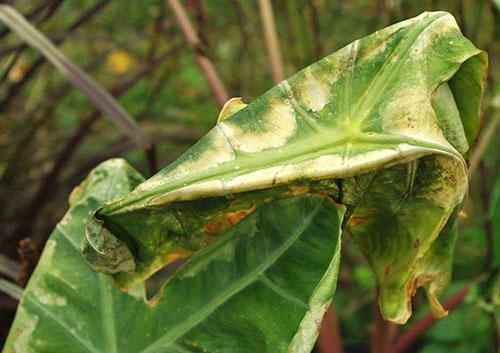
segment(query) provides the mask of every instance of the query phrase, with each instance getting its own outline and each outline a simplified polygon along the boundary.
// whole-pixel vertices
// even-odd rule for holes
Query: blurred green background
[[[17,38],[0,25],[0,251],[2,261],[28,275],[51,230],[68,206],[67,199],[70,192],[94,166],[107,158],[123,156],[145,175],[150,175],[145,157],[109,120],[102,118],[84,95],[69,85],[60,74],[35,51],[24,47]],[[56,43],[62,51],[106,88],[118,96],[121,103],[137,120],[144,131],[156,142],[159,167],[169,164],[215,124],[219,109],[169,7],[161,0],[126,1],[107,0],[13,0],[0,2],[12,4]],[[320,58],[369,33],[425,11],[443,10],[452,13],[466,36],[489,54],[490,66],[484,103],[484,127],[499,119],[500,95],[498,58],[500,49],[498,21],[500,4],[498,0],[290,0],[272,2],[285,75],[289,76]],[[495,313],[499,312],[500,218],[499,140],[495,132],[471,181],[470,192],[460,219],[460,233],[455,255],[453,282],[448,295],[472,284],[465,303],[422,335],[413,346],[411,352],[428,353],[489,353],[498,350],[499,329]],[[184,0],[183,4],[199,34],[206,54],[212,60],[231,96],[242,97],[247,104],[273,86],[270,64],[266,49],[257,0]],[[375,281],[367,263],[347,240],[335,303],[345,352],[368,352],[373,325]],[[0,292],[0,343],[4,340],[18,302]],[[421,292],[414,299],[416,314],[410,323],[398,329],[402,332],[427,311],[427,303]]]

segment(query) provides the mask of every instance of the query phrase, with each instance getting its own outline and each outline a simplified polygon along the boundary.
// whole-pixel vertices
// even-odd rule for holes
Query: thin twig
[[[53,0],[52,2],[48,4],[47,10],[43,13],[42,17],[36,22],[39,25],[43,23],[52,17],[60,6],[61,6],[64,0]]]
[[[204,74],[217,104],[221,107],[230,99],[226,88],[222,82],[218,73],[214,65],[206,54],[201,41],[184,9],[178,0],[167,0],[167,3],[172,11],[180,27],[187,42],[193,53],[202,73]]]
[[[482,182],[480,188],[481,207],[483,214],[483,228],[485,232],[486,240],[485,268],[486,271],[493,267],[494,238],[494,233],[493,224],[489,213],[491,205],[490,204],[490,194],[491,192],[489,183]],[[487,180],[487,175],[485,166],[482,161],[479,165],[480,178],[483,180]]]
[[[341,335],[337,317],[332,304],[325,314],[318,339],[317,346],[320,353],[343,353]]]
[[[202,0],[194,0],[193,3],[194,9],[196,14],[197,32],[200,38],[201,43],[206,47],[209,45],[208,26],[208,17]]]
[[[490,121],[488,125],[485,129],[474,150],[472,151],[469,166],[468,174],[469,180],[472,180],[476,173],[480,162],[482,157],[486,151],[490,143],[495,136],[496,131],[500,122],[500,115],[497,110],[491,117]]]
[[[320,59],[322,54],[321,42],[320,35],[321,31],[319,19],[320,5],[319,0],[309,0],[309,4],[311,12],[311,19],[312,37],[311,39],[313,44],[314,58],[316,60]]]
[[[282,82],[285,78],[278,39],[276,31],[272,6],[269,0],[259,0],[259,7],[262,20],[265,41],[270,61],[273,80],[276,83]]]
[[[407,352],[410,347],[415,343],[417,339],[433,325],[438,321],[430,314],[428,314],[414,324],[404,333],[400,336],[394,345],[389,351],[389,353],[403,353]],[[456,293],[446,300],[443,304],[444,308],[449,311],[461,305],[470,288],[467,286]]]

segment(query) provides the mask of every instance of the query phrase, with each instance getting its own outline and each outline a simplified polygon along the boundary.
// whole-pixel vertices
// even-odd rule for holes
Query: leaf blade
[[[191,259],[166,283],[164,288],[152,302],[146,303],[143,284],[126,293],[113,286],[111,277],[91,271],[79,253],[83,240],[85,215],[106,199],[116,197],[134,185],[138,178],[135,172],[121,162],[112,161],[97,168],[74,194],[72,207],[52,235],[26,290],[5,349],[22,349],[40,352],[160,352],[195,352],[195,346],[213,350],[220,346],[237,347],[242,352],[288,352],[288,346],[299,328],[301,320],[308,329],[306,339],[301,342],[302,349],[312,348],[323,312],[318,308],[326,308],[333,295],[338,270],[340,247],[340,226],[345,209],[322,197],[316,196],[292,198],[274,203],[260,209],[228,232],[217,242],[205,248]],[[315,255],[308,263],[295,261],[303,250]],[[261,279],[264,272],[268,281],[282,289],[281,293]],[[252,343],[252,337],[268,337]],[[287,315],[275,316],[277,308]],[[236,321],[240,330],[230,331]],[[247,338],[242,336],[242,332],[247,332]],[[248,344],[241,346],[241,339]],[[328,280],[322,280],[327,272]],[[255,307],[249,303],[261,303]]]

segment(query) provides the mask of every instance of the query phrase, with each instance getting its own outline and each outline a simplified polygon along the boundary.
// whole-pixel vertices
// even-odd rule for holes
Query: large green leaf
[[[145,286],[141,283],[126,293],[112,285],[112,277],[91,271],[78,251],[84,240],[84,229],[87,216],[103,202],[129,191],[142,178],[121,160],[111,160],[97,167],[71,197],[72,206],[49,239],[38,265],[24,293],[4,353],[48,352],[101,352],[105,353],[172,352],[178,353],[195,352],[307,352],[311,350],[318,332],[318,326],[335,290],[340,254],[340,227],[345,209],[323,196],[303,196],[277,201],[262,207],[223,235],[218,241],[203,249],[169,279],[162,290],[149,303],[145,298]]]
[[[349,217],[346,227],[371,264],[381,287],[381,308],[385,318],[403,324],[411,314],[410,298],[418,286],[430,287],[443,276],[433,275],[439,271],[425,267],[423,261],[453,211],[462,201],[467,189],[466,165],[463,156],[475,139],[479,126],[479,108],[487,63],[487,56],[462,35],[453,17],[446,12],[432,12],[391,26],[359,40],[308,67],[275,87],[247,106],[238,101],[236,106],[224,109],[216,126],[194,146],[175,162],[122,198],[97,210],[87,229],[88,246],[84,251],[94,269],[114,274],[116,283],[127,289],[143,281],[171,261],[191,254],[215,240],[222,233],[266,204],[296,195],[327,194],[337,202],[346,206]],[[436,313],[443,313],[436,298],[440,291],[434,291],[431,298]],[[131,251],[114,257],[113,248],[125,246]]]

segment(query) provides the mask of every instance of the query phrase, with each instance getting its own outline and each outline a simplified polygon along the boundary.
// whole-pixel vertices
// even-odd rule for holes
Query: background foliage
[[[146,175],[151,175],[143,152],[135,147],[112,123],[100,117],[82,93],[74,89],[37,52],[26,48],[4,28],[0,26],[0,255],[0,274],[24,284],[51,230],[67,208],[67,197],[72,188],[100,161],[116,156],[124,157]],[[115,95],[157,144],[158,165],[162,167],[170,163],[215,124],[219,109],[167,4],[159,0],[130,1],[90,0],[14,0],[1,2],[14,5],[56,43],[63,52]],[[484,126],[488,126],[499,116],[500,96],[498,57],[500,51],[499,32],[499,3],[491,0],[293,0],[272,1],[285,74],[287,76],[358,38],[390,24],[419,14],[424,11],[444,10],[454,14],[465,35],[490,55],[490,68],[484,105]],[[470,191],[460,222],[460,232],[454,263],[454,278],[449,295],[472,283],[464,304],[426,332],[412,350],[421,353],[460,352],[493,352],[498,342],[498,323],[495,317],[495,276],[500,265],[500,195],[498,139],[493,138],[472,177]],[[250,102],[273,85],[257,1],[237,0],[190,0],[182,2],[197,29],[203,44],[202,48],[212,60],[231,96],[241,96],[245,102]],[[335,304],[345,352],[369,352],[369,338],[374,329],[374,278],[364,260],[348,240],[345,247]],[[18,302],[0,293],[0,343],[5,339]],[[418,294],[414,301],[418,311],[409,326],[428,311],[423,296]]]

